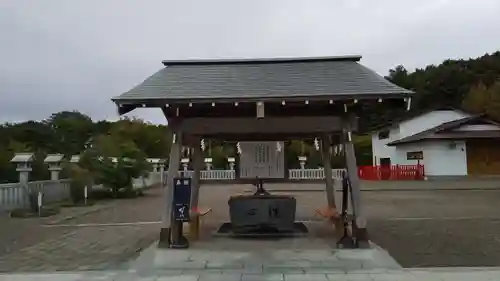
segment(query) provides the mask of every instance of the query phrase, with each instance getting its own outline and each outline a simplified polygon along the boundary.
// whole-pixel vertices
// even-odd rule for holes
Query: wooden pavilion
[[[325,189],[329,207],[335,208],[333,179],[330,158],[332,145],[343,144],[347,170],[352,189],[353,204],[355,211],[354,235],[359,243],[368,242],[366,223],[361,201],[359,180],[354,149],[351,136],[358,128],[358,116],[363,115],[362,108],[383,103],[387,100],[400,100],[410,104],[412,92],[395,85],[359,63],[361,56],[282,58],[267,59],[162,61],[165,67],[134,88],[112,99],[117,105],[119,114],[124,114],[140,107],[158,107],[163,111],[173,135],[169,161],[165,205],[160,236],[160,243],[169,241],[172,226],[171,201],[173,190],[173,179],[179,169],[182,146],[193,147],[192,207],[197,207],[200,182],[200,171],[204,165],[200,145],[201,139],[216,139],[230,141],[281,142],[293,139],[318,138],[321,142],[325,173]],[[278,172],[272,178],[287,176]]]

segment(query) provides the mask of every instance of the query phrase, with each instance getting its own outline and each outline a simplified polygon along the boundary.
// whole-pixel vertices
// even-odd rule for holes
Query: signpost
[[[174,214],[174,219],[177,221],[185,222],[189,221],[190,214],[191,188],[191,178],[174,178],[174,194],[173,198]]]
[[[87,205],[88,190],[88,188],[86,185],[84,188],[84,204]]]
[[[39,190],[37,199],[38,211],[38,215],[41,216],[41,210],[43,201],[42,198],[43,194],[42,196],[42,191],[41,193]]]
[[[172,204],[173,208],[173,217],[175,225],[176,231],[173,232],[174,237],[173,237],[171,245],[172,248],[186,248],[190,246],[187,240],[183,235],[183,223],[190,221],[190,212],[191,190],[191,178],[179,177],[181,178],[174,178],[174,185],[173,200]]]

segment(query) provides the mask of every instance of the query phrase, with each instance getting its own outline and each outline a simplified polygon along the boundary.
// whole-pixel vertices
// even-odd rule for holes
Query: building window
[[[378,137],[380,140],[384,139],[388,139],[390,134],[390,131],[388,130],[384,130],[386,131],[381,131],[378,133]]]
[[[407,160],[423,160],[423,152],[421,151],[416,151],[412,152],[407,152]]]

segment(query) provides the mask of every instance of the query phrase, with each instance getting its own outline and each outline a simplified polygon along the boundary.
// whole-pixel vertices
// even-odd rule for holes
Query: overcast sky
[[[355,54],[363,55],[362,63],[384,75],[394,66],[401,64],[410,69],[440,62],[447,58],[466,58],[479,56],[500,49],[500,0],[292,0],[198,0],[157,0],[79,0],[0,0],[0,122],[47,118],[51,113],[63,110],[78,110],[96,119],[117,119],[116,109],[110,98],[128,90],[161,68],[161,59],[297,56],[325,56]],[[160,109],[134,110],[134,115],[156,123],[164,123]]]

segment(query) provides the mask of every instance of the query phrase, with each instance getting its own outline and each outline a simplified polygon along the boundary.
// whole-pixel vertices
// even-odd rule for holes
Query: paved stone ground
[[[500,212],[497,207],[500,200],[500,190],[432,190],[432,186],[450,188],[458,186],[475,186],[479,188],[486,186],[496,186],[498,181],[469,181],[465,182],[412,182],[407,184],[415,188],[422,187],[422,191],[371,191],[363,192],[363,196],[370,234],[373,241],[385,249],[404,267],[455,266],[500,266]],[[274,190],[287,189],[286,194],[293,194],[297,200],[297,220],[319,220],[314,213],[315,208],[327,205],[324,193],[298,191],[303,189],[320,190],[321,184],[298,185],[290,184],[274,184],[267,187]],[[227,220],[227,206],[226,199],[232,194],[253,188],[249,186],[242,187],[206,186],[202,192],[202,205],[213,207],[213,212],[207,220]],[[386,185],[382,182],[363,182],[364,186],[370,189],[383,189]],[[216,200],[222,193],[225,198]],[[387,185],[395,185],[392,181]],[[405,185],[404,181],[397,184]],[[338,200],[341,194],[337,193]]]
[[[181,250],[159,249],[154,245],[141,253],[140,257],[131,265],[130,269],[135,270],[139,274],[144,276],[153,275],[157,272],[175,272],[184,274],[201,273],[230,273],[234,276],[245,274],[306,274],[358,272],[362,270],[401,270],[401,266],[384,250],[373,244],[371,249],[356,250],[338,249],[331,243],[316,233],[305,237],[262,239],[238,239],[226,237],[211,237],[193,244],[189,249]],[[321,221],[308,224],[309,229],[315,229],[319,227],[311,224],[321,224]]]
[[[93,270],[123,267],[123,262],[137,256],[140,250],[150,245],[157,238],[159,231],[159,224],[155,223],[161,218],[161,189],[149,189],[146,196],[141,198],[111,201],[106,201],[90,207],[65,208],[62,213],[54,217],[29,219],[11,219],[4,215],[0,219],[0,272],[27,271]],[[154,224],[137,224],[135,223],[153,220]]]
[[[63,208],[60,213],[54,216],[45,218],[11,219],[7,213],[0,213],[0,224],[1,228],[0,235],[0,257],[23,248],[28,247],[61,234],[65,234],[72,230],[68,229],[64,230],[58,229],[47,229],[40,226],[44,224],[57,223],[61,223],[73,217],[77,217],[106,209],[112,207],[112,202],[104,202],[100,204],[87,207],[69,208]],[[30,234],[37,234],[35,235],[28,235]]]
[[[500,266],[500,213],[497,206],[500,198],[500,191],[489,190],[475,191],[458,190],[438,191],[407,191],[363,192],[369,223],[369,230],[374,242],[386,249],[403,267],[444,266]],[[148,196],[138,199],[113,201],[100,210],[86,214],[73,214],[81,211],[67,211],[55,218],[20,220],[0,217],[0,272],[70,270],[123,268],[127,266],[124,262],[138,255],[138,250],[152,243],[158,237],[162,205],[160,189],[148,190]],[[205,226],[214,229],[216,224],[228,220],[228,210],[227,199],[232,195],[243,192],[252,186],[237,186],[227,185],[213,186],[207,185],[202,187],[200,205],[213,208],[213,212],[206,217]],[[295,192],[286,191],[297,197],[297,219],[319,221],[313,210],[326,204],[323,192],[302,192],[298,189],[322,189],[320,184],[300,185]],[[413,182],[408,184],[416,188],[431,189],[433,183],[436,187],[466,185],[462,182]],[[477,182],[467,181],[467,185],[482,187],[487,184],[493,186],[496,182],[481,181]],[[379,182],[364,182],[373,189],[383,188],[386,184]],[[329,232],[329,227],[325,225],[319,231]],[[77,216],[72,219],[64,220],[69,216]],[[272,189],[281,187],[272,184]]]

